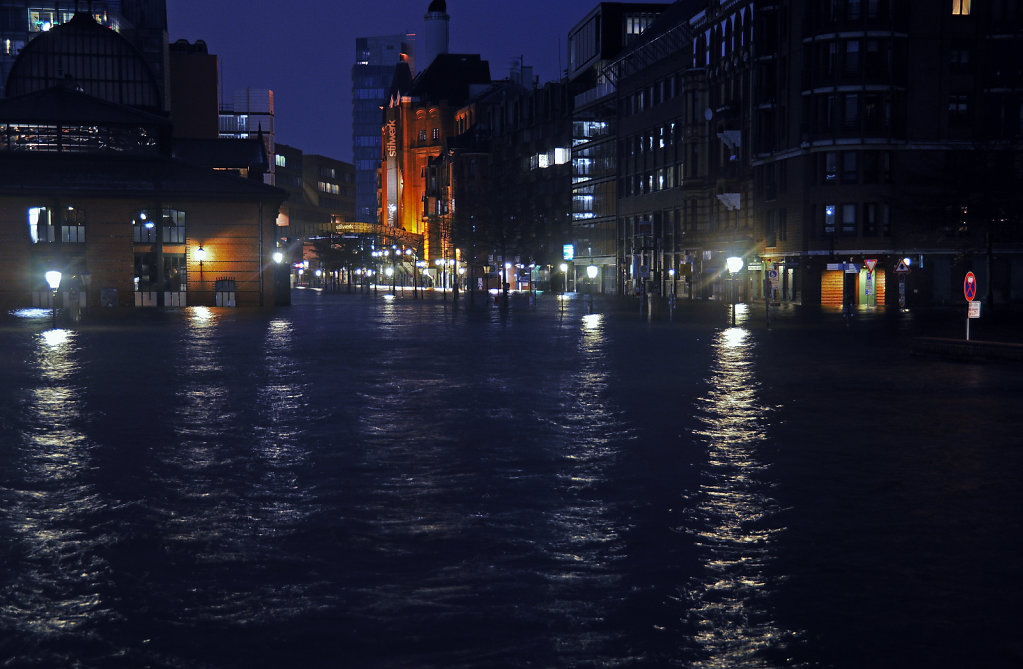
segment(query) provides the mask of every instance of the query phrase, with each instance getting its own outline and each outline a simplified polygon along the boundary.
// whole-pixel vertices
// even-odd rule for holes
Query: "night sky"
[[[211,53],[220,57],[223,98],[229,102],[235,88],[269,88],[274,91],[277,141],[302,150],[348,161],[352,160],[351,117],[351,71],[357,37],[413,32],[422,40],[423,18],[431,0],[369,0],[365,1],[293,0],[278,3],[235,0],[168,0],[169,39],[205,40]],[[532,65],[541,82],[558,79],[559,67],[565,69],[567,33],[596,4],[598,0],[517,0],[510,2],[447,0],[450,23],[450,53],[478,53],[489,62],[493,79],[505,78],[514,59],[524,55],[526,65]]]

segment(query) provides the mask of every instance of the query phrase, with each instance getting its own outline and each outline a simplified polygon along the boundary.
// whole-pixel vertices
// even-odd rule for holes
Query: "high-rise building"
[[[382,109],[386,104],[396,65],[404,60],[414,74],[414,58],[415,34],[408,33],[384,36],[356,38],[356,59],[352,69],[353,131],[353,157],[356,179],[356,219],[361,222],[377,222],[377,176],[381,159],[381,139]]]

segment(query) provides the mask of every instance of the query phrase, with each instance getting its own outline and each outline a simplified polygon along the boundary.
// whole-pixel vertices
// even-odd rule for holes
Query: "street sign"
[[[964,282],[964,294],[967,301],[971,302],[976,298],[977,286],[975,275],[971,272],[967,272]]]
[[[901,259],[899,262],[897,267],[895,271],[898,273],[908,273],[910,270],[908,265],[906,264],[905,259]]]
[[[845,274],[859,274],[859,266],[854,263],[845,263]]]
[[[981,302],[971,301],[968,306],[968,318],[973,319],[979,319],[981,311]]]
[[[865,259],[865,264],[867,271],[869,277],[874,271],[877,261],[876,259]]]
[[[772,281],[778,279],[778,270],[774,269],[770,269],[768,273],[768,276]]]
[[[826,268],[829,271],[839,271],[843,270],[843,263],[827,263]]]

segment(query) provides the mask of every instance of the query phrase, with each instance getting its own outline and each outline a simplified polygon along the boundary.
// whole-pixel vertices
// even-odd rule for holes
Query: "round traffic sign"
[[[967,301],[973,301],[975,298],[977,290],[977,285],[975,275],[971,272],[967,272],[964,282],[964,294]]]

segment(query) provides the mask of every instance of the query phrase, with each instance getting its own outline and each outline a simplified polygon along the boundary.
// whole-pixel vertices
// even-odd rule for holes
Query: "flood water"
[[[910,355],[909,336],[951,322],[864,315],[849,326],[833,314],[778,313],[769,331],[760,312],[740,309],[735,328],[724,304],[686,306],[672,322],[653,322],[607,303],[517,296],[509,309],[453,307],[450,300],[297,292],[291,308],[263,312],[198,308],[94,318],[53,329],[47,312],[19,312],[0,324],[0,667],[708,667],[1023,667],[1020,637],[1023,365],[937,361]]]

